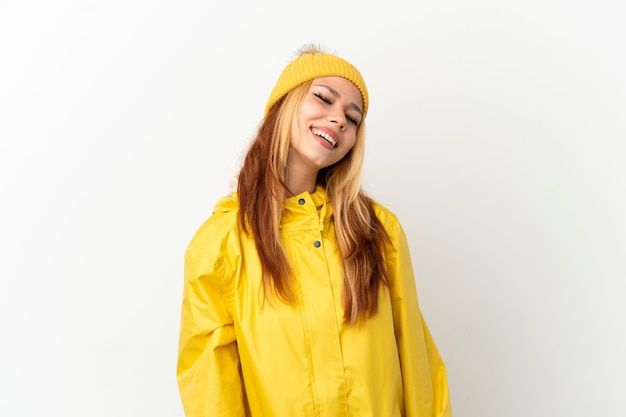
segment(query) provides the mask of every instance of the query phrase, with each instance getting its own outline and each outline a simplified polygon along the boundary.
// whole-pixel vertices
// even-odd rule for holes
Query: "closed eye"
[[[327,98],[321,94],[319,93],[314,93],[314,95],[324,102],[328,104],[331,104],[331,101]]]
[[[352,123],[357,127],[359,122],[354,118],[348,115],[346,115],[346,118]]]

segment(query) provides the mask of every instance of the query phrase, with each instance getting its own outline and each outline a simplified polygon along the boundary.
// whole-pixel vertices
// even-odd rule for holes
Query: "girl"
[[[368,111],[368,92],[359,70],[340,57],[309,47],[287,65],[270,95],[261,126],[248,151],[239,175],[237,192],[219,200],[211,217],[199,228],[185,254],[185,279],[177,374],[182,401],[187,417],[230,416],[276,417],[293,416],[451,417],[445,367],[419,309],[407,240],[399,222],[391,212],[365,195],[360,185],[364,151],[365,118]]]

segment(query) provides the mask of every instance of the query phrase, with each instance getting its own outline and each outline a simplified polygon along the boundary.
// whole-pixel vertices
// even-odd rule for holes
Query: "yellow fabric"
[[[317,78],[329,76],[339,76],[348,79],[360,90],[363,100],[363,118],[365,118],[368,108],[368,92],[363,78],[358,70],[351,64],[345,60],[332,54],[322,53],[305,53],[295,59],[286,66],[271,93],[265,109],[265,116],[273,106],[277,102],[291,90],[307,81]]]
[[[278,301],[264,302],[259,263],[253,240],[242,232],[238,220],[237,194],[220,199],[213,214],[194,236],[186,252],[185,279],[177,373],[181,397],[187,417],[284,417],[289,416],[310,417],[452,417],[445,367],[419,309],[408,245],[402,228],[395,216],[377,204],[376,211],[394,242],[385,254],[391,281],[390,291],[382,291],[378,313],[362,325],[344,325],[341,301],[342,267],[334,233],[332,207],[327,203],[324,190],[319,186],[314,194],[305,193],[286,200],[281,230],[286,250],[292,262],[299,302],[292,306]]]

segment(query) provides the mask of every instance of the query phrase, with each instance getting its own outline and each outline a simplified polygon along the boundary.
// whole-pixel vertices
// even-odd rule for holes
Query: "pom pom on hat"
[[[274,105],[292,89],[308,81],[316,78],[332,76],[339,76],[347,79],[353,83],[360,91],[363,99],[363,117],[366,116],[368,108],[368,95],[365,83],[359,71],[351,64],[345,60],[335,55],[322,52],[309,52],[305,51],[286,66],[273,89],[265,108],[265,117]]]

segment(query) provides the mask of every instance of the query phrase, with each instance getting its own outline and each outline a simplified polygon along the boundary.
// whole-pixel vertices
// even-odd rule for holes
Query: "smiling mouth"
[[[336,147],[337,147],[337,142],[329,135],[325,132],[321,130],[317,129],[312,129],[312,133],[320,137],[330,144],[331,146]]]

